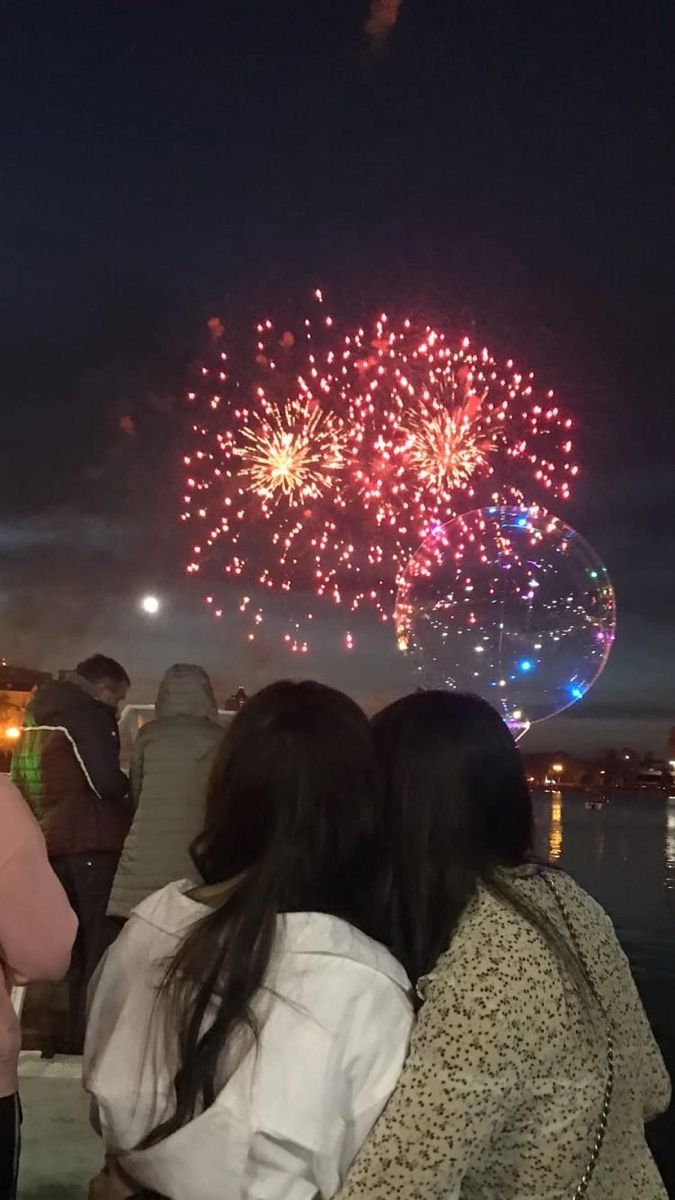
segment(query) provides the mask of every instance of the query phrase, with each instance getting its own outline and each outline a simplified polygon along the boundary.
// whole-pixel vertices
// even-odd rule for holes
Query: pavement
[[[81,1058],[58,1057],[50,1061],[42,1060],[37,1052],[28,1051],[21,1055],[19,1070],[21,1097],[24,1117],[22,1134],[23,1142],[18,1200],[82,1200],[87,1194],[87,1183],[100,1168],[102,1160],[101,1144],[89,1125],[89,1100],[81,1086]]]

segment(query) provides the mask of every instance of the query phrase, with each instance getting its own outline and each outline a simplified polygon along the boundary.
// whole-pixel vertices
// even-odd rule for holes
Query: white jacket
[[[392,1092],[406,1056],[413,1018],[406,972],[383,947],[338,918],[316,913],[291,913],[279,918],[277,944],[266,983],[254,1007],[261,1031],[257,1049],[244,1034],[228,1052],[215,1104],[151,1150],[132,1151],[171,1110],[175,1049],[157,1009],[157,988],[182,935],[209,910],[185,894],[192,885],[184,881],[154,894],[138,907],[106,957],[93,989],[84,1060],[84,1083],[97,1103],[105,1147],[136,1181],[174,1200],[312,1200],[333,1195],[340,1187],[354,1157]]]

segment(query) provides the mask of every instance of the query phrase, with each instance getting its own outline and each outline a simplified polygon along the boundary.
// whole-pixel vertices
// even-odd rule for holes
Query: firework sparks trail
[[[367,327],[338,332],[317,291],[318,317],[305,319],[297,331],[280,331],[268,320],[257,325],[253,353],[235,370],[219,343],[187,400],[192,415],[191,448],[184,454],[185,479],[183,517],[191,532],[192,551],[187,571],[208,583],[206,602],[219,617],[234,594],[250,640],[255,640],[270,606],[260,597],[293,596],[294,616],[286,621],[284,639],[293,652],[307,651],[316,601],[343,607],[347,614],[369,606],[386,622],[392,618],[397,582],[411,555],[434,527],[477,506],[567,497],[578,469],[572,461],[571,420],[561,411],[551,392],[536,393],[533,375],[519,372],[511,360],[500,365],[486,349],[474,350],[467,338],[455,341],[431,326],[392,321],[383,313]],[[352,650],[355,636],[345,629],[342,645]]]
[[[389,34],[396,24],[402,0],[371,0],[369,12],[365,26],[365,32],[376,48],[382,48]]]

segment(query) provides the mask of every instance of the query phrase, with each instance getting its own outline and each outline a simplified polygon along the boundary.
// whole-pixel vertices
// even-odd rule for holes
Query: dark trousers
[[[21,1114],[18,1093],[8,1097],[0,1099],[0,1200],[15,1200],[17,1192],[18,1168],[19,1163]]]
[[[79,927],[74,947],[68,979],[69,989],[69,1017],[66,1044],[59,1048],[71,1053],[82,1053],[85,1032],[87,989],[92,975],[105,951],[114,939],[117,931],[105,915],[119,858],[119,852],[100,852],[88,854],[53,857],[51,864],[65,891],[69,901],[79,920]]]

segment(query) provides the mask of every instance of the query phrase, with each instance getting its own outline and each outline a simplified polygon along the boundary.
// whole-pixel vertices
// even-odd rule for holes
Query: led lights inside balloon
[[[615,601],[609,574],[589,544],[567,524],[540,507],[491,506],[461,515],[432,531],[409,561],[400,581],[395,612],[398,646],[408,656],[421,684],[475,692],[492,702],[516,730],[558,713],[582,698],[605,666],[615,635]]]

